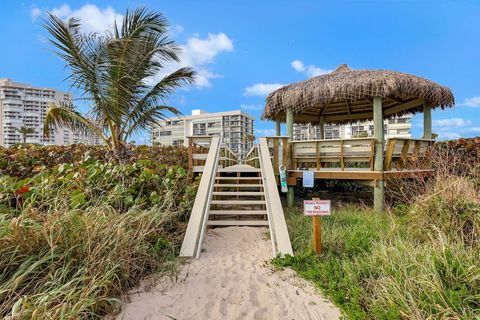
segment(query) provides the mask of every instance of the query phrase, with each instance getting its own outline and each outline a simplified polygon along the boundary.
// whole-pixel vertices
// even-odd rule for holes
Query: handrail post
[[[375,151],[374,167],[375,171],[380,171],[383,175],[383,170],[384,139],[384,125],[383,120],[382,97],[373,97],[373,107],[374,129],[374,135],[376,140]],[[382,176],[382,179],[375,181],[374,192],[374,210],[377,212],[383,212],[384,204],[384,181]]]
[[[288,138],[287,147],[287,169],[292,170],[293,169],[293,161],[292,157],[293,149],[294,145],[290,142],[293,140],[293,131],[294,117],[292,109],[288,109],[286,113],[286,118],[287,134]],[[295,203],[294,194],[294,186],[288,186],[287,193],[287,208],[293,208]],[[288,170],[287,171],[287,185],[288,183]]]

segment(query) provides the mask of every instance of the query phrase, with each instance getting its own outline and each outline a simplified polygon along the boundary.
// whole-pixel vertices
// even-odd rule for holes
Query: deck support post
[[[423,109],[423,128],[424,130],[423,139],[432,139],[432,117],[431,113],[432,109],[430,105],[426,104],[424,104]]]
[[[287,170],[289,169],[293,169],[292,149],[291,151],[292,146],[291,142],[293,139],[293,127],[294,119],[293,112],[290,108],[286,113],[286,127],[287,135],[289,138],[287,150],[287,156],[288,158],[286,162],[287,164]],[[288,186],[287,195],[287,207],[289,208],[293,208],[295,203],[294,194],[294,186]]]
[[[319,138],[321,139],[325,139],[325,133],[324,129],[325,123],[325,118],[324,116],[320,116],[319,121]]]
[[[383,168],[384,138],[384,129],[383,116],[382,101],[381,97],[373,97],[373,107],[374,129],[374,136],[376,141],[375,145],[375,149],[374,170],[377,171],[383,172]],[[384,182],[383,178],[380,180],[376,180],[374,188],[374,210],[379,213],[383,212],[384,206]]]
[[[281,123],[279,119],[277,117],[276,122],[276,127],[275,127],[276,129],[275,134],[276,132],[276,136],[281,136]]]

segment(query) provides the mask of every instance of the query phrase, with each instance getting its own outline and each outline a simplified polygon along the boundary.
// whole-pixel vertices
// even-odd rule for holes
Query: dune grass
[[[195,194],[196,184],[182,167],[166,166],[150,161],[141,161],[131,164],[106,163],[87,157],[75,164],[60,164],[41,172],[30,178],[21,179],[11,176],[0,176],[0,319],[100,319],[119,310],[121,296],[145,278],[153,276],[176,276],[177,267],[181,262],[177,256]]]
[[[316,257],[311,248],[311,219],[304,216],[298,208],[287,212],[287,221],[296,257],[273,260],[278,267],[291,267],[304,277],[312,281],[338,306],[348,319],[480,319],[480,205],[477,198],[467,191],[472,190],[470,181],[463,180],[461,188],[452,183],[438,182],[431,193],[418,199],[415,204],[399,207],[386,214],[376,214],[369,209],[356,206],[348,206],[336,209],[331,216],[322,218],[322,230],[324,250],[320,257]]]

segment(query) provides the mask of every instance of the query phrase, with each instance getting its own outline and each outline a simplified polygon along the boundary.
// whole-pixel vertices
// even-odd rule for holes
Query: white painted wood
[[[266,196],[267,208],[270,226],[270,232],[272,239],[272,243],[274,250],[274,255],[280,254],[284,255],[288,254],[293,256],[293,252],[284,215],[282,206],[279,195],[272,164],[270,160],[270,154],[266,138],[259,138],[259,153],[261,161],[260,162],[262,170],[262,175],[264,178],[264,188]]]
[[[202,229],[208,217],[207,217],[209,206],[209,201],[211,198],[211,192],[218,162],[220,139],[219,137],[213,137],[211,143],[209,152],[206,160],[205,169],[198,188],[194,204],[185,235],[180,252],[180,256],[191,257],[196,256],[202,240]]]
[[[225,188],[263,188],[263,185],[261,184],[249,184],[243,183],[245,184],[239,183],[237,184],[215,184],[214,187]]]
[[[211,202],[212,206],[213,204],[218,205],[250,205],[261,204],[265,204],[265,200],[212,200]]]
[[[221,180],[262,180],[262,177],[217,177],[214,179]]]
[[[209,214],[212,215],[266,215],[268,211],[264,210],[209,210]]]
[[[267,220],[209,220],[207,224],[210,226],[268,226],[269,224]]]
[[[257,191],[215,191],[211,194],[215,195],[232,196],[263,196],[265,192]]]
[[[220,169],[218,172],[250,172],[254,173],[262,171],[261,170],[248,165],[233,165],[235,166],[231,166]]]

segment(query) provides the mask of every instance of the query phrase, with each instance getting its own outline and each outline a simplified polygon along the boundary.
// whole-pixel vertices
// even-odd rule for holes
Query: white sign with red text
[[[330,200],[304,200],[304,215],[307,216],[326,216],[331,214],[331,204]]]

